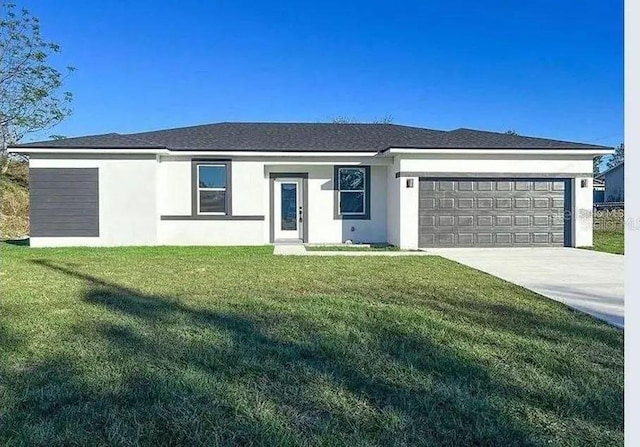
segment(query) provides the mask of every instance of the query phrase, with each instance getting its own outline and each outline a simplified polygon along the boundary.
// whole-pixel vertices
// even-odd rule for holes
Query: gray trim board
[[[572,219],[573,215],[573,182],[569,179],[565,179],[565,187],[564,202],[565,206],[564,215],[564,245],[569,247],[573,246],[573,225],[574,219]]]
[[[260,221],[265,220],[265,216],[257,215],[242,215],[238,216],[218,215],[162,215],[159,220],[168,221],[179,221],[208,220],[218,221],[223,220],[255,221]]]
[[[480,179],[485,178],[504,178],[543,179],[564,178],[593,177],[593,173],[580,173],[576,174],[558,173],[473,173],[451,172],[424,172],[400,171],[395,174],[395,178],[408,177],[448,178],[446,179],[460,178],[464,179],[465,178]]]
[[[30,198],[30,219],[31,227],[30,236],[35,237],[99,237],[99,173],[98,168],[29,168],[30,184],[29,192]]]
[[[211,216],[207,214],[198,214],[198,187],[197,183],[198,173],[197,174],[198,165],[211,163],[216,164],[224,164],[226,168],[225,205],[225,211],[224,216],[232,216],[232,187],[231,160],[227,159],[205,158],[200,159],[191,159],[191,165],[192,199],[191,216],[202,216],[200,215]]]
[[[334,220],[370,220],[371,212],[371,170],[369,165],[334,165],[333,181],[334,197]],[[365,212],[363,215],[342,215],[339,211],[339,177],[338,173],[340,168],[360,168],[365,170]]]
[[[270,173],[269,176],[270,222],[269,225],[270,243],[275,243],[274,221],[275,223],[274,215],[275,211],[274,200],[274,180],[278,178],[302,178],[303,182],[303,242],[308,242],[309,223],[308,216],[309,203],[308,198],[308,173],[300,172],[294,173],[278,172],[276,173]]]

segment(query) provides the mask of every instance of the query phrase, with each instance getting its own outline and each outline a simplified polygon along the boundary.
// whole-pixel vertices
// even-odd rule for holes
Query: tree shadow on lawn
[[[599,410],[579,402],[557,402],[557,395],[540,388],[534,392],[495,374],[482,360],[440,344],[423,334],[406,333],[400,326],[372,319],[365,328],[367,340],[353,339],[351,334],[319,327],[302,315],[267,312],[257,315],[196,309],[185,305],[177,298],[146,294],[47,260],[35,260],[36,264],[88,282],[90,286],[83,300],[116,313],[114,318],[105,318],[78,329],[80,336],[89,340],[98,335],[108,344],[108,350],[99,355],[112,376],[96,378],[97,372],[56,358],[32,371],[39,379],[31,383],[17,416],[26,410],[43,428],[22,435],[33,437],[55,428],[59,440],[69,440],[76,436],[96,436],[102,442],[170,444],[285,444],[478,445],[534,445],[566,437],[565,428],[546,431],[530,415],[544,413],[553,421],[564,418],[592,429],[621,430],[621,415],[602,418]],[[295,341],[278,331],[281,322],[304,328],[305,334]],[[62,390],[48,398],[32,391],[54,386]],[[5,426],[20,426],[19,420],[5,417]],[[5,380],[20,383],[21,378],[15,375]],[[434,330],[446,329],[433,322]]]

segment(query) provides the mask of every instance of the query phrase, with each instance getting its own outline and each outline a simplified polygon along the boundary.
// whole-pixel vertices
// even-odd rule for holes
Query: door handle
[[[299,222],[303,223],[303,208],[301,207],[299,207],[299,214],[298,212],[299,218]]]

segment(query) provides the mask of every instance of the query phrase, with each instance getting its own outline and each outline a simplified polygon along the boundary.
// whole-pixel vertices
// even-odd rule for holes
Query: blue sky
[[[622,0],[442,1],[390,2],[361,1],[266,2],[232,1],[75,1],[16,0],[41,19],[44,36],[61,44],[63,51],[55,62],[77,67],[64,86],[74,93],[73,115],[43,136],[53,133],[74,136],[116,131],[123,133],[225,121],[326,121],[338,115],[368,121],[391,114],[395,123],[447,130],[462,127],[499,131],[513,129],[524,134],[616,146],[623,139],[623,4]]]

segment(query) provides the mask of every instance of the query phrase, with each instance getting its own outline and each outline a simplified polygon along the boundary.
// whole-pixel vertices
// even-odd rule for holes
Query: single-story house
[[[598,175],[597,179],[604,181],[604,198],[603,202],[607,203],[614,202],[624,202],[624,162],[612,167]]]
[[[592,159],[597,155],[613,153],[609,147],[466,129],[444,131],[388,124],[272,123],[221,123],[130,134],[115,133],[13,145],[9,150],[30,156],[31,246],[216,245],[250,245],[289,241],[311,243],[386,242],[408,250],[427,247],[592,246]]]

